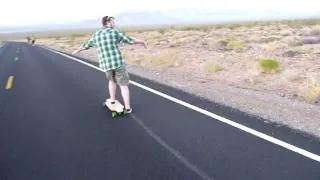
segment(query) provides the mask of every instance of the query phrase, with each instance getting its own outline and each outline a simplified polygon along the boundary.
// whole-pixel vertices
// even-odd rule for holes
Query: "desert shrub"
[[[158,31],[160,34],[164,34],[165,33],[165,29],[159,29]]]
[[[310,32],[310,35],[315,36],[316,36],[320,35],[320,26],[319,25],[312,27],[312,28]]]
[[[245,46],[243,41],[237,40],[233,40],[235,41],[230,41],[228,45],[230,47],[233,49],[243,49]]]
[[[217,41],[218,46],[222,48],[229,49],[243,49],[245,46],[244,42],[240,40],[238,40],[234,38],[222,38]]]
[[[314,103],[320,100],[320,83],[315,82],[311,82],[310,84],[309,82],[306,88],[306,90],[304,94],[304,97],[308,102],[313,103]]]
[[[217,72],[223,70],[223,67],[218,64],[214,63],[208,63],[204,65],[204,67],[207,73],[208,72],[212,73]]]
[[[279,69],[280,65],[280,62],[278,60],[269,58],[263,58],[265,59],[260,59],[259,63],[259,67],[260,67],[262,72],[268,72],[266,73],[273,72]]]
[[[266,50],[270,52],[278,51],[279,50],[286,49],[288,46],[288,44],[284,42],[280,41],[276,41],[272,42],[265,44],[260,45]]]

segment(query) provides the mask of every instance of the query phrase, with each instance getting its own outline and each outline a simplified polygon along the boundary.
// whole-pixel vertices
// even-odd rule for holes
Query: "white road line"
[[[158,95],[169,100],[184,106],[188,108],[208,116],[227,124],[258,137],[265,140],[285,148],[292,151],[309,158],[318,162],[320,162],[320,156],[316,154],[310,152],[303,149],[290,144],[278,139],[265,134],[245,126],[225,118],[217,115],[211,112],[205,110],[196,106],[190,104],[178,99],[158,91],[138,83],[133,81],[130,81],[130,83],[136,86],[141,88]],[[95,69],[103,72],[103,70],[91,64],[85,62],[79,59],[54,50],[49,49],[44,47],[44,48],[61,55],[86,65]]]

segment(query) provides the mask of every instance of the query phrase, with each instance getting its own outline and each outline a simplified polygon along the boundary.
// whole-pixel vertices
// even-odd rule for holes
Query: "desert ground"
[[[123,51],[130,72],[189,92],[201,97],[212,100],[269,120],[264,123],[276,122],[280,125],[291,127],[295,131],[299,131],[320,137],[320,19],[308,19],[305,20],[253,22],[225,24],[184,26],[174,26],[165,28],[145,29],[122,29],[127,35],[146,40],[149,46],[145,50],[142,46],[121,44],[120,47]],[[88,39],[93,31],[78,33],[72,32],[37,36],[37,44],[42,45],[70,53]],[[98,61],[96,49],[92,48],[77,55],[94,61]]]

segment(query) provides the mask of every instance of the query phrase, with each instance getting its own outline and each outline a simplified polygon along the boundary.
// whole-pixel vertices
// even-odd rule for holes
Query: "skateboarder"
[[[34,35],[32,35],[31,38],[31,43],[34,47],[36,39]]]
[[[118,47],[118,43],[137,44],[142,44],[146,49],[146,42],[126,35],[122,32],[115,28],[115,18],[110,16],[106,16],[102,18],[102,27],[94,33],[92,34],[91,38],[81,45],[78,49],[73,52],[73,54],[79,53],[81,51],[86,50],[92,47],[96,47],[99,53],[99,66],[106,72],[106,76],[109,81],[109,94],[111,100],[115,100],[116,95],[116,91],[117,83],[120,87],[122,96],[124,103],[124,112],[125,114],[133,112],[130,104],[130,95],[128,86],[129,82],[129,75],[126,69],[125,63],[121,52]]]
[[[29,45],[31,40],[31,39],[28,35],[27,37],[27,41]]]

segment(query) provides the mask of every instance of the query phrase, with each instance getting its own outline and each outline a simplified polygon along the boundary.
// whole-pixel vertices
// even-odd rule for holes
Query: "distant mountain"
[[[315,16],[320,14],[320,12],[298,13],[279,12],[269,11],[213,11],[197,9],[177,9],[175,10],[153,11],[141,11],[121,13],[116,15],[116,22],[119,27],[134,26],[148,26],[171,25],[181,24],[212,23],[227,22],[232,21],[255,20],[278,19],[305,17]],[[0,28],[0,33],[17,32],[24,32],[39,31],[54,30],[77,29],[97,28],[101,26],[101,17],[98,18],[85,20],[77,22],[67,22],[56,24],[43,24],[35,26],[21,27],[12,27]]]

